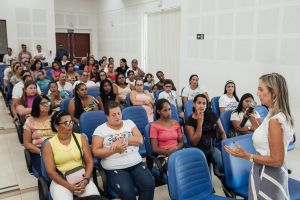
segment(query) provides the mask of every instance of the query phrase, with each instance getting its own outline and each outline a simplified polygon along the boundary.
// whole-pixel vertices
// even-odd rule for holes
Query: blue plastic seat
[[[155,95],[156,101],[156,103],[159,98],[159,94],[164,91],[166,90],[163,89],[161,90],[156,91]]]
[[[255,112],[256,110],[259,114],[261,118],[261,121],[263,121],[267,115],[269,111],[268,110],[265,106],[259,105],[255,107]]]
[[[71,98],[67,98],[69,99],[65,99],[61,101],[60,106],[61,110],[69,111],[68,110],[69,102],[73,99]]]
[[[229,131],[233,129],[234,129],[234,128],[230,120],[231,116],[231,113],[234,111],[232,110],[229,110],[222,112],[220,116],[220,119],[225,132],[227,137],[228,137]]]
[[[78,70],[77,73],[81,76],[82,71],[83,72],[88,72],[84,70]]]
[[[181,95],[182,107],[183,109],[182,110],[184,111],[184,103],[182,97],[183,90],[186,88],[184,86],[181,91]]]
[[[80,63],[76,63],[77,66],[80,66]]]
[[[220,200],[231,199],[233,198],[222,197],[213,195],[213,187],[208,166],[205,155],[200,149],[194,148],[185,149],[179,150],[171,154],[168,161],[168,184],[169,192],[171,199],[182,200],[197,200],[201,199]]]
[[[38,171],[34,166],[32,163],[31,156],[31,154],[29,150],[28,149],[24,149],[25,160],[28,172],[32,175],[34,175],[37,179],[40,175]]]
[[[52,77],[51,74],[51,72],[53,69],[49,70],[46,70],[46,75],[50,77]]]
[[[220,96],[216,96],[218,97],[213,97],[211,100],[212,111],[214,112],[219,116],[220,116],[219,101]]]
[[[7,84],[7,91],[10,96],[12,95],[13,86],[11,82],[10,83],[11,78],[9,78]]]
[[[129,92],[126,96],[126,107],[130,107],[133,106],[133,105],[130,100],[130,94]]]
[[[48,94],[49,90],[49,89],[48,85],[45,85],[43,89],[43,94],[46,95]]]
[[[47,79],[51,81],[53,81],[52,77],[50,76],[45,76],[45,79]],[[38,77],[36,77],[35,80],[36,84],[39,80]],[[43,88],[42,87],[42,89],[43,89]]]
[[[191,115],[194,113],[193,110],[193,100],[190,100],[186,102],[184,106],[185,118],[186,119]]]
[[[97,99],[97,97],[100,93],[99,88],[88,88],[87,90],[87,94],[92,96]]]
[[[139,130],[144,137],[145,127],[145,126],[149,123],[148,118],[146,111],[143,107],[139,106],[131,106],[133,107],[128,107],[122,110],[122,120],[132,120]],[[146,157],[147,155],[146,149],[145,147],[145,143],[143,143],[139,148],[139,152],[142,157]]]
[[[73,96],[72,92],[71,92],[67,90],[64,91],[67,92],[69,94],[69,98],[73,98]]]
[[[148,86],[144,86],[143,90],[148,90],[150,94],[151,92],[152,94],[152,91],[150,87]]]

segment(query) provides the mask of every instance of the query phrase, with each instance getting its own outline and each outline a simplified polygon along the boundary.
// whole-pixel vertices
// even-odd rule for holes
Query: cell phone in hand
[[[125,132],[123,135],[123,142],[126,143],[127,147],[128,145],[128,132]]]

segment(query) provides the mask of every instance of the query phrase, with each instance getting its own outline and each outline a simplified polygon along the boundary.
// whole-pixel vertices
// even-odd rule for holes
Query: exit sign
[[[74,33],[74,30],[72,29],[67,29],[67,32],[70,33]]]
[[[204,34],[197,34],[197,39],[200,40],[204,40]]]

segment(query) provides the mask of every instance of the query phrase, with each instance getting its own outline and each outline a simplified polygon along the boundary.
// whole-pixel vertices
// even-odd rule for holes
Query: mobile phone
[[[123,135],[123,142],[126,143],[127,147],[128,145],[128,132],[125,132]]]

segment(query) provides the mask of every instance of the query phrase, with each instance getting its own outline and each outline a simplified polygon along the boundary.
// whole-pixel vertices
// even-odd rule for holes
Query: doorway
[[[82,56],[83,57],[88,57],[90,53],[90,34],[86,33],[56,33],[56,49],[58,49],[59,43],[62,43],[63,44],[65,49],[68,51],[69,55],[69,59],[71,62],[73,58],[76,58],[78,64],[79,62],[80,64]]]

